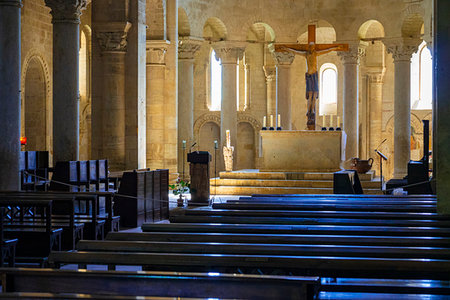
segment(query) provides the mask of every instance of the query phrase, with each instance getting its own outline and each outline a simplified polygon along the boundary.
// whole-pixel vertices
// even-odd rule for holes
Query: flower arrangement
[[[178,207],[182,207],[184,204],[183,195],[184,193],[188,193],[190,189],[190,185],[189,181],[182,180],[180,177],[178,177],[175,184],[171,185],[169,185],[169,188],[172,190],[174,195],[179,195],[178,203]]]

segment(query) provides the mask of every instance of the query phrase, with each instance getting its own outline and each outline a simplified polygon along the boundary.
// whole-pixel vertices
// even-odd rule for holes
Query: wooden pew
[[[290,244],[331,245],[348,245],[371,246],[415,247],[437,247],[450,248],[450,238],[446,237],[423,237],[395,236],[370,236],[338,235],[292,234],[268,234],[262,233],[258,234],[218,233],[158,232],[114,232],[107,235],[105,240],[118,241],[143,241],[166,242],[208,242],[231,243],[249,243]]]
[[[20,292],[69,293],[102,295],[106,296],[121,295],[138,297],[143,296],[213,298],[266,299],[315,299],[320,285],[319,277],[309,277],[245,275],[206,273],[147,272],[89,271],[55,270],[19,269],[0,269],[2,276],[3,293]]]
[[[141,227],[143,232],[192,232],[215,233],[242,233],[287,234],[310,234],[333,235],[346,235],[383,236],[387,235],[392,236],[418,236],[441,237],[450,237],[450,228],[414,227],[410,228],[406,227],[382,226],[365,226],[321,225],[284,225],[262,224],[227,224],[205,223],[174,223],[172,224],[143,224]]]
[[[149,253],[188,253],[201,254],[205,253],[212,254],[240,254],[263,255],[304,256],[323,256],[346,257],[409,258],[450,259],[450,248],[414,247],[394,247],[373,246],[369,247],[365,246],[343,245],[318,245],[298,244],[294,245],[261,243],[262,244],[238,243],[222,243],[216,242],[212,243],[204,242],[160,242],[126,241],[94,241],[82,240],[77,243],[77,251],[102,252],[126,252]]]
[[[100,265],[107,265],[111,270],[116,265],[127,265],[142,266],[147,270],[190,270],[214,272],[239,272],[250,274],[257,272],[264,274],[278,274],[285,271],[285,274],[300,275],[304,274],[327,277],[372,278],[435,279],[450,280],[450,260],[437,259],[415,259],[347,257],[297,256],[255,255],[218,254],[150,253],[120,252],[87,252],[83,251],[73,252],[64,252],[54,251],[49,257],[49,262],[56,267],[62,264],[77,264],[83,267],[89,264]]]
[[[5,239],[4,234],[4,224],[5,212],[4,214],[5,208],[0,206],[0,246],[1,256],[0,267],[4,267],[7,262],[9,267],[13,267],[15,266],[15,262],[16,246],[18,241],[19,240],[15,238],[11,239]]]

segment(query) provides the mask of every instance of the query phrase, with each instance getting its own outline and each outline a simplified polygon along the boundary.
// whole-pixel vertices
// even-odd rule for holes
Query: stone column
[[[53,162],[59,161],[78,160],[79,156],[79,28],[81,11],[86,8],[86,0],[45,0],[46,5],[51,8],[53,28],[53,156]]]
[[[276,65],[278,78],[276,80],[278,85],[277,92],[278,90],[277,101],[277,114],[281,114],[281,125],[284,130],[291,130],[292,128],[291,89],[291,66],[295,57],[295,54],[288,52],[274,52],[274,58]],[[274,126],[277,126],[276,122],[277,118],[274,115]]]
[[[342,58],[344,68],[343,112],[343,129],[347,136],[347,139],[345,151],[345,160],[355,157],[359,157],[359,114],[358,110],[359,80],[359,66],[361,57],[365,52],[364,48],[358,43],[351,43],[349,52],[338,52],[338,55]]]
[[[107,158],[110,170],[125,170],[125,154],[126,156],[125,144],[125,57],[127,46],[127,34],[131,24],[127,22],[118,22],[107,24],[96,24],[96,35],[102,53],[103,73],[103,95],[102,99],[103,109],[102,108],[103,120],[102,128],[103,136],[103,145],[102,149],[103,157]]]
[[[418,49],[419,41],[410,39],[390,39],[385,41],[388,53],[392,53],[395,68],[394,97],[394,178],[400,179],[407,175],[407,165],[410,159],[411,114],[410,88],[410,67],[412,54]]]
[[[373,69],[368,71],[367,73],[369,80],[369,85],[368,87],[369,91],[368,95],[369,97],[368,101],[369,117],[369,154],[367,158],[372,157],[374,158],[374,163],[372,169],[378,172],[379,168],[379,157],[373,151],[379,146],[382,141],[382,134],[381,136],[382,128],[382,110],[383,82],[385,69],[384,71],[384,67],[382,70],[377,70]]]
[[[178,145],[178,171],[181,175],[183,171],[183,159],[184,161],[185,169],[187,165],[184,149],[183,151],[181,144],[184,139],[187,143],[187,148],[194,143],[194,131],[193,133],[194,120],[194,55],[200,48],[202,41],[197,39],[187,38],[179,38],[178,57]]]
[[[151,169],[164,168],[164,120],[163,116],[164,110],[165,70],[166,72],[165,55],[170,42],[163,40],[147,40],[146,45],[147,55],[146,72],[146,124],[147,128],[146,133],[146,166]]]
[[[0,128],[2,128],[0,135],[0,190],[19,190],[20,186],[19,176],[20,132],[20,104],[21,100],[20,95],[21,53],[21,10],[22,4],[21,0],[0,0],[0,105]]]
[[[244,48],[243,46],[222,42],[215,45],[214,47],[216,54],[220,59],[222,67],[222,91],[221,114],[221,139],[222,145],[218,148],[221,149],[226,145],[226,130],[230,130],[231,146],[234,146],[235,150],[234,158],[234,167],[236,163],[237,154],[236,152],[237,146],[237,72],[238,60],[243,58]]]
[[[276,104],[276,68],[273,66],[264,66],[263,68],[264,70],[266,82],[267,94],[266,98],[267,108],[267,113],[266,111],[267,116],[274,115],[275,117],[277,111]],[[269,117],[267,117],[267,120],[269,120]]]

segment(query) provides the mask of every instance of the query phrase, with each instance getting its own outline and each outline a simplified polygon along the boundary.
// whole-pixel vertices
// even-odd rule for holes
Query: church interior
[[[77,0],[0,0],[0,177],[1,299],[450,299],[450,127],[450,73],[450,1],[444,0]]]

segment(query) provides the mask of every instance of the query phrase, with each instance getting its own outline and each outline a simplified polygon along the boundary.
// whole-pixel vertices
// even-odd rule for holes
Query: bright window
[[[411,108],[417,110],[432,110],[432,58],[430,50],[427,47],[425,41],[419,46],[419,50],[413,54],[411,62]]]
[[[320,70],[320,82],[319,105],[319,115],[337,115],[337,69],[335,65],[330,63],[325,63],[327,64],[323,64]]]
[[[214,50],[211,53],[210,61],[211,77],[211,102],[210,111],[221,111],[222,89],[222,67],[220,61],[216,58],[216,54]]]

